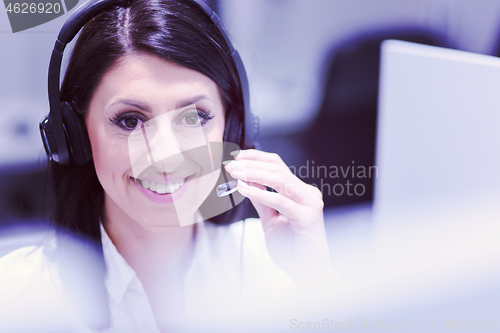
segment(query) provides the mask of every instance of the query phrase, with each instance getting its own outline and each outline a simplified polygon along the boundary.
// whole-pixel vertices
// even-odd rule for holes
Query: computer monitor
[[[500,59],[495,57],[389,39],[382,44],[376,159],[377,174],[375,181],[374,216],[376,224],[383,225],[394,216],[403,216],[425,210],[433,210],[443,207],[454,209],[482,197],[491,198],[500,193]]]
[[[386,296],[384,301],[377,300],[379,306],[385,306],[394,319],[436,318],[440,321],[439,328],[446,327],[447,319],[453,316],[465,317],[498,316],[500,309],[500,175],[500,59],[484,55],[393,40],[388,40],[382,45],[376,156],[377,172],[373,212],[372,257],[372,270],[367,285],[375,281],[371,290],[377,290]]]

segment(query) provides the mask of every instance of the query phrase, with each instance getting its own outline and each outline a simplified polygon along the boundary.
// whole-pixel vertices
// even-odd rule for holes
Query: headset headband
[[[47,153],[51,159],[62,164],[69,164],[70,158],[70,148],[67,142],[63,122],[60,98],[60,75],[64,50],[67,44],[72,41],[75,36],[90,19],[106,10],[115,6],[120,6],[125,7],[129,4],[127,0],[89,0],[80,6],[70,17],[65,23],[62,28],[55,43],[49,65],[48,82],[48,88],[50,111],[48,117],[43,120],[40,125],[42,137]],[[239,77],[244,109],[244,137],[243,148],[248,148],[254,146],[258,148],[258,131],[259,125],[258,118],[254,117],[250,111],[249,104],[249,88],[247,75],[241,59],[238,53],[233,47],[224,28],[221,23],[216,13],[205,3],[201,0],[194,0],[208,16],[220,31],[230,50],[230,55],[235,65]]]

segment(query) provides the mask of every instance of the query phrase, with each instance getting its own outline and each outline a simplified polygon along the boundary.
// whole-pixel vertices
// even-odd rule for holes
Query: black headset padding
[[[108,8],[117,5],[124,5],[128,2],[121,0],[90,0],[89,4],[85,3],[77,9],[65,23],[62,28],[55,43],[52,53],[49,65],[48,82],[48,89],[50,112],[47,118],[49,122],[56,147],[51,147],[51,150],[56,151],[58,156],[57,162],[61,164],[68,165],[71,159],[70,155],[72,150],[74,156],[78,156],[82,158],[89,155],[85,151],[80,152],[77,147],[70,147],[71,143],[66,140],[68,133],[64,130],[62,108],[64,104],[60,100],[60,74],[63,54],[66,46],[75,36],[85,24],[94,16]],[[81,138],[78,142],[85,142],[85,138]],[[78,161],[83,163],[83,160]]]
[[[92,159],[92,153],[91,146],[84,118],[79,112],[74,111],[70,104],[66,102],[61,102],[61,108],[62,116],[68,141],[69,141],[71,160],[79,165],[83,165]]]

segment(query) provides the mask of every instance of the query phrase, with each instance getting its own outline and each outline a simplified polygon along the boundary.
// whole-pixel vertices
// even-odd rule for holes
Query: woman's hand
[[[319,276],[323,277],[333,275],[328,246],[324,226],[322,192],[317,188],[307,184],[296,177],[277,154],[250,149],[232,153],[235,159],[224,166],[233,178],[245,181],[238,184],[238,191],[250,199],[260,216],[265,234],[268,250],[274,262],[293,279],[296,284],[300,285],[313,283]],[[267,191],[264,186],[273,188],[276,192]]]

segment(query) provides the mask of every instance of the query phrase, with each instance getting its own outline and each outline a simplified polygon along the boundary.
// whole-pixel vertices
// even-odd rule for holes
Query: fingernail
[[[224,161],[223,163],[226,167],[226,169],[230,169],[228,171],[230,170],[237,171],[241,172],[244,171],[244,167],[236,161],[232,160],[233,161]],[[224,162],[228,162],[229,163],[224,163]]]
[[[234,160],[227,160],[222,162],[223,165],[227,165],[232,162],[234,162]]]
[[[230,155],[234,157],[235,156],[237,156],[240,152],[240,150],[237,150],[230,152]]]

